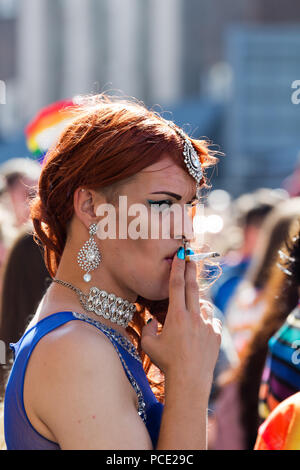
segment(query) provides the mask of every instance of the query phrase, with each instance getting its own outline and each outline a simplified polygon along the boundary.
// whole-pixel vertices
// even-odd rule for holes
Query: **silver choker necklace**
[[[85,294],[78,288],[67,282],[54,278],[52,280],[57,283],[69,288],[77,294],[82,307],[88,312],[93,312],[97,315],[109,320],[112,322],[117,324],[126,328],[131,321],[136,311],[136,308],[135,304],[116,296],[116,295],[94,287],[90,288],[89,293]]]

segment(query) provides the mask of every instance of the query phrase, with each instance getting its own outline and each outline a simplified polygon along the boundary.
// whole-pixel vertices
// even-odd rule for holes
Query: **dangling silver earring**
[[[91,276],[90,272],[96,269],[99,265],[101,261],[101,255],[97,245],[94,239],[94,235],[96,234],[97,230],[97,224],[95,223],[90,225],[89,230],[90,238],[83,246],[78,253],[77,260],[79,265],[85,272],[83,279],[87,283],[91,281]]]

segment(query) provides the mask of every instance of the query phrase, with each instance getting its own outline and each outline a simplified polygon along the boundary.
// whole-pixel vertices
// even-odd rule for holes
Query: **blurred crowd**
[[[210,287],[210,296],[218,315],[222,317],[226,336],[230,340],[221,345],[221,352],[228,361],[218,360],[219,366],[216,370],[212,403],[209,419],[209,444],[211,449],[238,450],[277,450],[300,449],[300,308],[299,303],[300,269],[300,198],[296,193],[292,194],[287,190],[280,189],[274,190],[262,188],[249,194],[245,194],[233,201],[222,191],[217,191],[208,198],[208,210],[222,219],[221,231],[210,235],[212,246],[222,254],[221,265],[223,273]]]
[[[274,190],[262,188],[233,200],[228,193],[220,190],[212,191],[207,198],[205,213],[205,237],[210,246],[221,254],[220,265],[223,273],[209,285],[207,293],[215,307],[215,315],[222,319],[224,328],[222,343],[215,372],[209,407],[209,448],[241,450],[254,449],[300,449],[300,310],[299,306],[300,270],[300,196],[283,189]],[[34,241],[29,213],[29,201],[35,192],[41,168],[40,163],[29,158],[8,160],[0,167],[0,340],[6,345],[5,360],[1,357],[0,376],[0,400],[4,397],[6,380],[12,359],[9,343],[19,340],[51,280],[44,264],[41,247]],[[0,439],[4,449],[3,434]]]
[[[0,297],[0,336],[1,344],[0,367],[0,450],[5,448],[3,433],[3,422],[2,417],[5,386],[13,359],[9,343],[18,341],[24,332],[40,301],[47,287],[47,283],[51,280],[44,264],[42,252],[40,248],[33,238],[32,224],[29,218],[29,207],[30,199],[34,196],[36,189],[41,169],[41,164],[30,158],[15,158],[0,165]]]

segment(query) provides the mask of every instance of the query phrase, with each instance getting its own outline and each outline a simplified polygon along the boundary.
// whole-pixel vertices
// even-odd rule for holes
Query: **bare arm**
[[[207,447],[207,410],[208,396],[201,396],[202,391],[197,389],[191,390],[192,388],[175,380],[175,383],[167,382],[166,387],[166,398],[158,442],[157,446],[157,450],[162,449],[173,450],[177,449],[186,450],[205,450]]]

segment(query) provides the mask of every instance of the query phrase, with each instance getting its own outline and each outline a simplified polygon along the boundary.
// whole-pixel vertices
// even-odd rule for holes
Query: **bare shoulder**
[[[112,367],[115,371],[122,370],[122,366],[111,342],[105,335],[94,326],[84,322],[78,321],[70,321],[47,334],[39,341],[32,354],[31,362],[34,362],[34,368],[41,374],[46,371],[48,376],[51,374],[57,375],[62,370],[69,370],[68,374],[81,374],[91,371],[104,373]]]
[[[79,321],[72,321],[58,328],[44,337],[37,345],[30,359],[27,380],[29,385],[27,392],[29,407],[34,405],[34,414],[40,418],[41,422],[46,423],[48,429],[62,448],[75,449],[151,449],[151,440],[144,424],[137,412],[137,399],[136,394],[126,375],[118,355],[109,339],[100,331],[92,325]]]
[[[101,360],[107,353],[106,360],[113,361],[117,366],[118,362],[116,354],[113,354],[114,348],[110,340],[96,327],[86,322],[80,321],[71,321],[61,326],[44,336],[37,346],[39,349],[39,356],[51,363],[47,364],[55,368],[66,365],[67,362],[79,361],[78,365],[96,367],[107,362]]]

